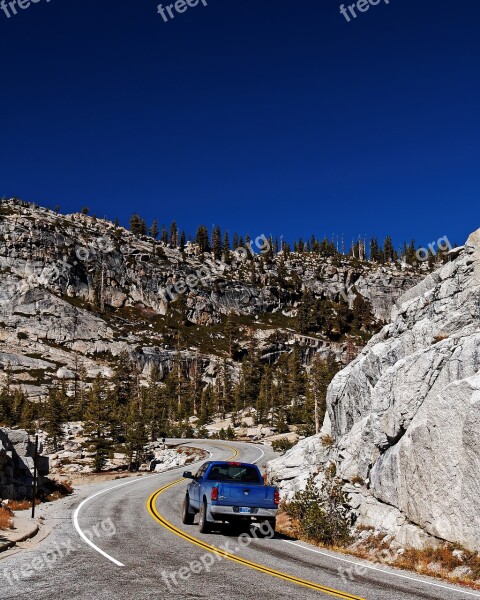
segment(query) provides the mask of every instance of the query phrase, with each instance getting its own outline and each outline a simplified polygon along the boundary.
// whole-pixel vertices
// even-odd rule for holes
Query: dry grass
[[[387,533],[375,532],[374,528],[361,526],[356,529],[358,533],[366,530],[370,534],[358,544],[347,547],[328,547],[328,549],[355,556],[362,559],[387,565],[444,580],[457,585],[462,585],[471,589],[480,590],[480,554],[467,550],[456,545],[446,543],[436,547],[432,547],[419,550],[412,548],[405,549],[402,555],[390,550],[391,539]],[[290,537],[297,537],[297,529],[294,522],[284,511],[280,509],[277,519],[276,531]],[[453,571],[458,567],[466,567],[472,571],[470,576],[465,575],[457,576]],[[452,553],[457,550],[462,552],[461,556]],[[303,540],[314,544],[311,540]]]
[[[13,511],[22,511],[30,509],[32,505],[31,501],[27,500],[18,501],[16,500],[9,500],[8,503],[8,508]],[[36,504],[38,504],[41,502],[37,499]]]
[[[447,543],[442,544],[437,547],[430,547],[423,549],[408,548],[399,554],[390,550],[391,538],[385,533],[379,533],[370,528],[358,528],[359,531],[371,531],[369,535],[359,543],[340,551],[345,553],[352,554],[360,558],[385,564],[398,568],[441,579],[475,589],[480,590],[480,555],[455,545]],[[456,574],[455,569],[459,567],[465,567],[471,570],[471,574]],[[461,555],[453,552],[461,551]]]
[[[3,506],[0,506],[0,530],[13,529],[13,513],[7,508]]]
[[[329,434],[325,434],[321,439],[322,446],[325,448],[332,448],[334,444],[334,439]]]
[[[408,549],[393,563],[396,567],[407,570],[412,570],[423,574],[441,578],[456,583],[480,590],[480,555],[449,544],[445,544],[436,548],[427,548],[423,550]],[[471,570],[471,576],[464,575],[456,576],[453,571],[458,567],[465,567]],[[464,556],[460,557],[452,553],[456,550],[460,550]]]
[[[282,506],[279,511],[277,516],[276,527],[276,531],[284,535],[291,537],[295,537],[295,527],[291,519],[283,509]]]

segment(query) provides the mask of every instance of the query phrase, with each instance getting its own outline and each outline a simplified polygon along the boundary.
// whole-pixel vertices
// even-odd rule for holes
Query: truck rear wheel
[[[195,516],[190,506],[189,498],[188,493],[185,497],[183,504],[182,515],[182,522],[185,524],[190,525],[194,523],[194,516]]]
[[[268,519],[267,522],[267,524],[268,522],[273,533],[272,536],[275,534],[276,526],[276,518],[272,518],[274,519]]]
[[[258,524],[258,529],[257,527],[256,532],[260,533],[263,538],[269,538],[274,537],[276,525],[276,521],[275,517],[270,519],[266,519]]]
[[[199,529],[200,533],[205,534],[210,532],[211,530],[211,525],[209,521],[208,523],[207,516],[207,505],[205,500],[204,500],[201,507],[199,514]]]

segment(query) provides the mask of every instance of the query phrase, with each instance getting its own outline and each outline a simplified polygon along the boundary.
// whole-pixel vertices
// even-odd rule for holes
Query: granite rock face
[[[81,214],[64,215],[16,200],[2,202],[0,219],[0,385],[3,371],[9,366],[14,380],[31,397],[45,396],[49,382],[57,378],[70,381],[78,368],[84,368],[89,378],[100,372],[107,376],[119,355],[126,352],[145,375],[156,365],[163,374],[170,370],[176,357],[175,342],[164,337],[164,322],[176,306],[177,290],[183,294],[185,318],[191,323],[208,327],[215,326],[231,312],[254,319],[260,315],[277,313],[285,323],[279,343],[278,327],[272,329],[261,350],[265,360],[274,360],[297,342],[309,352],[335,352],[340,359],[346,354],[343,345],[298,335],[289,328],[289,317],[295,316],[297,298],[289,285],[284,288],[276,284],[281,262],[288,281],[296,279],[302,289],[311,288],[317,296],[334,300],[343,297],[352,305],[358,292],[370,299],[376,319],[384,320],[395,298],[421,279],[419,273],[393,264],[384,266],[306,254],[266,257],[233,254],[227,262],[218,261],[209,253],[200,253],[193,244],[183,249],[170,247],[147,236],[138,236],[105,220]],[[220,358],[213,353],[201,353],[194,347],[180,353],[186,371],[194,359],[200,362],[204,373],[214,373]]]
[[[392,321],[370,341],[360,356],[336,376],[329,387],[327,400],[328,414],[334,445],[328,452],[317,440],[306,441],[270,465],[271,476],[282,481],[287,494],[305,479],[305,473],[321,469],[322,463],[333,460],[350,493],[351,504],[360,524],[369,525],[394,533],[400,543],[421,546],[434,537],[458,543],[480,551],[480,229],[470,236],[462,252],[453,260],[429,276],[398,299],[392,311]],[[298,465],[289,481],[284,478],[292,460]]]
[[[20,499],[31,498],[33,482],[34,456],[34,444],[30,441],[28,433],[22,430],[0,429],[0,499]],[[37,466],[39,474],[39,484],[41,485],[42,479],[48,472],[48,459],[39,455],[37,458]]]

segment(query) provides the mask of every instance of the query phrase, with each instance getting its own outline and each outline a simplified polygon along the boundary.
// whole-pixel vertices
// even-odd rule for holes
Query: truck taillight
[[[274,504],[278,505],[280,502],[280,494],[278,489],[277,488],[274,492]]]
[[[215,501],[218,500],[218,496],[219,492],[218,487],[213,487],[211,491],[211,500]]]

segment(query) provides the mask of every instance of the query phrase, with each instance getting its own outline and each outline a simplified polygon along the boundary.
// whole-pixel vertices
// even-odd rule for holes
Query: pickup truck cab
[[[182,519],[184,524],[193,524],[195,515],[199,513],[199,529],[201,533],[208,533],[215,522],[227,522],[240,525],[255,522],[261,523],[268,522],[274,532],[279,502],[279,493],[276,487],[263,485],[263,478],[257,466],[253,464],[238,462],[210,461],[203,464],[195,475],[190,472],[185,472],[182,476],[192,480],[187,488],[183,506]]]

